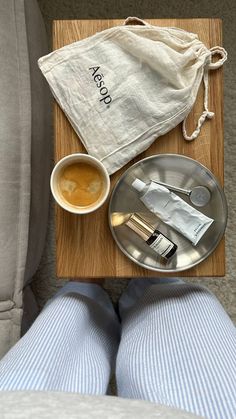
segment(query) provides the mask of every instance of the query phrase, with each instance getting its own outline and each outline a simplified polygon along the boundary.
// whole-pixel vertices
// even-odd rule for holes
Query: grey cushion
[[[52,154],[52,139],[51,94],[47,83],[37,65],[38,58],[48,53],[47,39],[44,22],[41,15],[37,2],[34,0],[25,0],[25,16],[28,45],[30,73],[31,87],[31,193],[30,216],[28,247],[25,280],[29,282],[38,267],[44,247],[47,227],[47,222],[49,203],[49,187],[50,165]]]
[[[16,342],[20,335],[20,331],[22,311],[22,290],[25,283],[29,281],[39,262],[41,255],[45,236],[48,206],[49,154],[48,144],[50,143],[48,117],[49,107],[48,103],[49,92],[37,68],[37,59],[41,54],[46,52],[45,44],[46,36],[42,36],[43,29],[42,22],[36,1],[12,0],[0,0],[0,129],[0,276],[0,357]]]

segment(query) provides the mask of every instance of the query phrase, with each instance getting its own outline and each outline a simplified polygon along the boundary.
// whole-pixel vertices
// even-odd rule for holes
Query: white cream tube
[[[213,222],[214,220],[208,217],[188,204],[182,199],[174,193],[169,190],[165,187],[152,182],[150,184],[146,184],[138,178],[131,184],[140,194],[140,199],[150,211],[157,215],[163,222],[169,225],[191,241],[193,245],[196,245]]]

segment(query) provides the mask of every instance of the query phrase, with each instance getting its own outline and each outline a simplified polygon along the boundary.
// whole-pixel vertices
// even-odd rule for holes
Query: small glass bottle
[[[164,258],[169,259],[176,251],[177,245],[174,243],[158,230],[151,225],[144,219],[139,215],[137,213],[133,213],[125,223],[131,229],[137,234],[157,253]]]

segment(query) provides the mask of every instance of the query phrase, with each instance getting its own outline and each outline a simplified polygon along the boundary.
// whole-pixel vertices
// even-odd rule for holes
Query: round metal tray
[[[162,154],[146,158],[131,166],[122,176],[117,183],[111,196],[109,208],[109,224],[113,237],[121,251],[134,262],[147,269],[160,272],[179,272],[190,268],[198,264],[208,257],[215,249],[223,236],[227,222],[227,205],[224,193],[221,187],[215,177],[206,167],[194,160],[183,155],[171,154]],[[146,208],[140,200],[137,192],[130,186],[136,177],[147,183],[152,179],[176,186],[186,189],[191,189],[195,186],[201,185],[207,187],[211,193],[211,200],[205,207],[195,208],[215,220],[196,246],[193,246],[190,241],[169,226],[165,224]],[[135,233],[126,226],[123,222],[133,212],[139,213],[150,223],[177,244],[178,248],[175,254],[167,261],[160,257]],[[193,206],[187,196],[177,193],[180,197]]]

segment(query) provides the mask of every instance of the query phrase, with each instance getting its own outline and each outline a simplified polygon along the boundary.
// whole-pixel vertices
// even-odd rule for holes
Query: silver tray
[[[138,162],[132,166],[124,173],[115,186],[110,200],[109,209],[109,224],[114,240],[122,252],[131,260],[141,266],[147,269],[160,272],[179,272],[190,268],[200,263],[212,253],[219,243],[224,233],[227,222],[227,205],[224,193],[221,187],[215,177],[206,167],[194,160],[185,156],[176,154],[162,154],[146,158]],[[152,179],[176,186],[186,189],[191,189],[195,186],[204,185],[211,191],[211,201],[205,206],[197,209],[215,220],[196,246],[193,246],[190,241],[160,220],[146,208],[140,200],[136,191],[132,188],[131,184],[136,177],[147,183]],[[120,222],[133,212],[137,212],[169,238],[178,246],[176,253],[167,261],[160,257],[136,234],[125,225]],[[188,197],[182,194],[177,194],[183,199],[191,205],[192,205]]]

